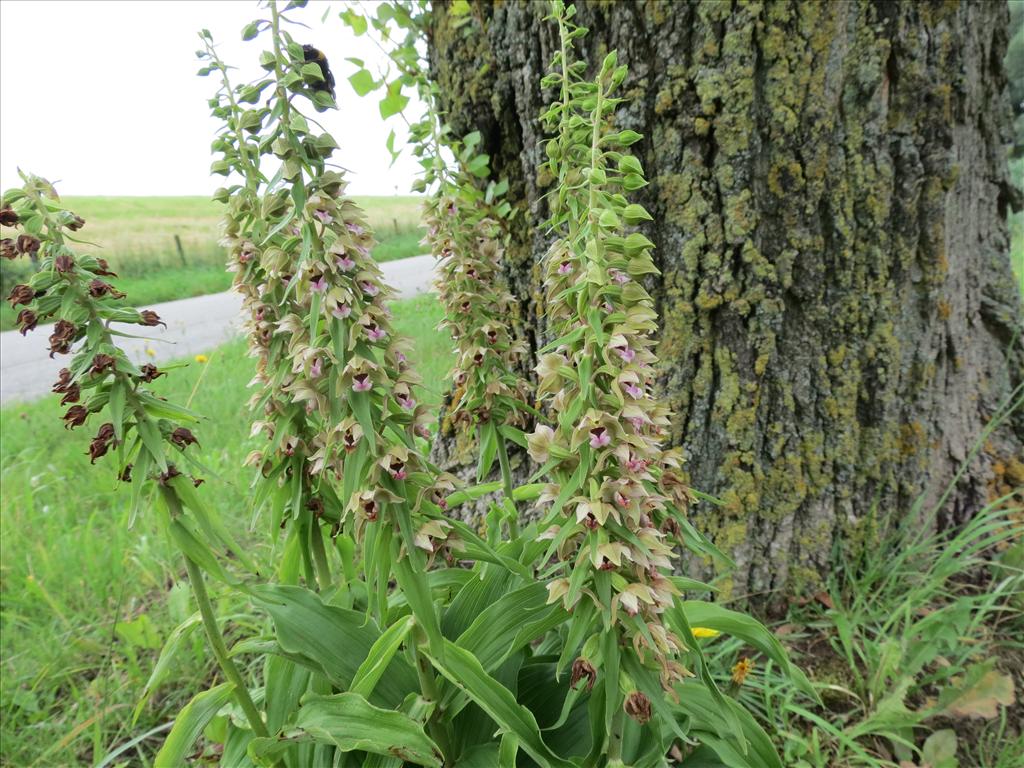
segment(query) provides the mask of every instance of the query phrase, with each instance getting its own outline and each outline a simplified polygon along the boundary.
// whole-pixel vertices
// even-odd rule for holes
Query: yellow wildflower
[[[149,347],[145,347],[145,354],[151,357],[155,357],[156,355],[156,351]]]
[[[718,636],[720,632],[711,628],[701,627],[692,627],[692,633],[694,637],[699,639],[708,638],[712,638]]]
[[[743,657],[731,668],[731,680],[737,685],[742,685],[747,677],[754,667],[754,663],[747,657]]]
[[[194,358],[195,362],[202,364],[208,362],[208,357],[204,354],[197,354]]]

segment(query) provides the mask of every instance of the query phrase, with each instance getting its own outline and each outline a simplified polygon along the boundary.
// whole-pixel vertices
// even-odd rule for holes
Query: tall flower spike
[[[651,218],[641,206],[629,203],[625,194],[646,184],[640,164],[626,149],[642,137],[633,131],[614,131],[615,93],[627,74],[612,52],[606,57],[594,82],[583,80],[581,63],[571,62],[572,41],[587,31],[571,23],[575,10],[555,1],[553,16],[559,23],[560,43],[555,72],[545,78],[545,86],[557,86],[561,97],[544,115],[545,124],[557,134],[548,142],[546,170],[560,182],[551,199],[550,227],[558,236],[544,258],[548,329],[554,340],[541,350],[538,372],[540,396],[549,403],[557,424],[556,429],[538,428],[529,441],[532,457],[550,469],[551,486],[540,502],[551,505],[544,520],[552,542],[550,552],[561,557],[549,586],[550,599],[576,610],[584,600],[596,609],[593,632],[611,626],[641,664],[656,664],[666,691],[686,673],[677,659],[685,645],[663,618],[680,594],[671,576],[678,544],[707,551],[685,520],[688,491],[678,476],[678,457],[664,449],[669,410],[655,392],[656,357],[652,335],[658,327],[654,303],[642,284],[643,276],[658,272],[651,258],[652,242],[632,227]],[[645,696],[615,691],[624,712],[642,722],[651,716]],[[619,649],[605,644],[603,665],[619,668]]]
[[[337,144],[329,134],[317,132],[299,107],[307,97],[317,109],[335,107],[329,91],[310,87],[317,78],[301,47],[280,25],[285,16],[270,2],[271,22],[262,24],[273,46],[260,57],[268,75],[255,83],[233,88],[209,38],[204,35],[206,72],[220,71],[223,83],[211,106],[224,125],[218,140],[224,158],[214,163],[214,171],[239,173],[245,182],[218,191],[216,197],[227,204],[224,242],[246,310],[250,349],[257,359],[254,433],[263,433],[268,445],[248,458],[261,472],[260,487],[286,500],[278,509],[297,524],[291,527],[304,556],[307,582],[325,586],[333,580],[321,529],[327,525],[333,536],[347,520],[347,531],[357,538],[381,528],[373,525],[398,505],[408,509],[414,531],[404,544],[406,551],[444,546],[444,527],[434,524],[443,517],[434,501],[438,473],[420,455],[417,439],[426,437],[429,416],[417,393],[419,379],[406,358],[405,342],[393,332],[388,301],[392,293],[370,253],[375,243],[364,213],[347,194],[343,174],[325,168]],[[267,162],[281,165],[281,174],[270,180],[261,171]],[[263,93],[270,94],[263,108],[245,109]],[[383,492],[365,499],[367,489]]]

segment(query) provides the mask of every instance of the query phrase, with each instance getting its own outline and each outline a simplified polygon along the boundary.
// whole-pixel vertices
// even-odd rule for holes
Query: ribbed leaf
[[[394,757],[420,765],[441,768],[443,756],[437,746],[425,733],[421,725],[403,713],[373,706],[360,695],[353,693],[344,693],[331,696],[310,696],[305,699],[299,711],[296,726],[318,740],[333,744],[345,752],[357,750]]]
[[[721,714],[719,704],[705,686],[696,681],[687,680],[676,687],[680,700],[678,704],[670,703],[671,708],[689,717],[689,736],[698,740],[714,750],[723,765],[729,768],[784,768],[768,736],[746,710],[729,697],[724,700],[731,711],[731,716],[739,721],[747,746],[746,754],[737,747],[730,720]],[[694,766],[712,766],[704,752],[701,758],[695,759]]]
[[[461,689],[497,723],[500,728],[515,735],[520,743],[520,747],[544,768],[573,768],[572,764],[552,752],[541,737],[537,722],[531,712],[517,702],[511,691],[485,672],[479,661],[469,652],[449,641],[445,641],[445,656],[443,662],[430,653],[431,660],[435,668],[452,683]]]
[[[398,620],[375,641],[366,658],[356,672],[350,687],[350,691],[365,697],[369,697],[393,658],[414,625],[414,620],[412,616],[405,616]]]
[[[172,729],[155,759],[154,764],[169,768],[186,764],[186,760],[192,751],[193,746],[205,727],[210,721],[231,698],[235,685],[228,683],[224,683],[201,693],[194,697],[179,713],[174,722]]]
[[[142,710],[155,690],[164,680],[170,670],[170,666],[183,643],[190,637],[192,633],[201,623],[200,613],[195,613],[172,630],[162,649],[159,657],[144,688],[143,693],[133,712],[132,725],[136,723]]]

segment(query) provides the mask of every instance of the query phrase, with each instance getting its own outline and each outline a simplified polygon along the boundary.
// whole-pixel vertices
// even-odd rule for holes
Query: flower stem
[[[505,438],[499,432],[497,453],[502,476],[504,494],[509,513],[507,517],[510,538],[517,538],[519,534],[518,510],[514,501],[512,477]]]
[[[427,645],[428,641],[425,633],[418,623],[413,627],[414,641],[409,646],[414,662],[423,698],[434,704],[434,709],[426,724],[432,738],[448,761],[451,757],[447,731],[442,720],[443,714],[440,697],[435,681],[433,670],[427,657],[419,652],[419,647]]]
[[[608,735],[607,766],[622,765],[622,756],[624,716],[624,710],[619,706],[616,710],[612,720],[611,729]]]
[[[234,693],[256,736],[270,736],[260,715],[251,698],[244,680],[229,655],[205,586],[204,576],[201,569],[188,555],[183,553],[189,578],[200,612],[206,633],[215,657],[224,675],[234,686]],[[181,513],[181,503],[172,491],[165,489],[164,496],[172,512]]]

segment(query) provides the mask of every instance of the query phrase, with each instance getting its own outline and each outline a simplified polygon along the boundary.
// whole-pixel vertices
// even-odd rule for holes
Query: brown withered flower
[[[154,364],[145,364],[140,367],[141,376],[141,380],[145,382],[151,382],[161,376],[165,376],[166,372],[160,371]]]
[[[17,238],[16,247],[21,254],[28,255],[38,252],[41,244],[40,240],[32,235],[22,234]]]
[[[6,300],[10,302],[12,307],[16,307],[20,304],[29,304],[35,298],[36,294],[34,290],[29,286],[24,284],[19,284],[14,286]]]
[[[570,687],[575,688],[580,681],[586,680],[586,687],[588,692],[592,690],[597,678],[597,672],[590,662],[581,657],[574,661],[571,668]]]
[[[157,477],[157,482],[162,486],[166,486],[170,480],[181,475],[181,474],[173,464],[168,466],[167,471],[159,474]]]
[[[10,260],[14,259],[19,255],[15,245],[15,241],[11,238],[3,238],[0,242],[0,257]]]
[[[73,405],[62,417],[65,423],[65,427],[69,429],[82,425],[86,420],[89,414],[88,409],[81,405]]]
[[[74,260],[71,255],[63,253],[54,258],[54,267],[57,272],[63,274],[71,272],[74,266]]]
[[[85,224],[85,220],[79,216],[75,215],[70,223],[66,224],[67,228],[73,231],[77,231],[81,229]]]
[[[97,261],[98,267],[92,271],[99,276],[110,276],[115,277],[118,275],[114,272],[109,270],[109,264],[104,258],[98,258]]]
[[[60,402],[60,406],[78,402],[80,398],[80,388],[78,384],[72,384],[62,391],[65,393]]]
[[[194,444],[198,444],[197,440],[189,430],[183,427],[177,427],[171,434],[169,440],[175,445],[183,449],[189,445]]]
[[[58,393],[67,392],[72,384],[72,377],[69,368],[62,368],[58,374],[58,381],[54,383],[51,392]]]
[[[90,370],[90,373],[99,375],[104,373],[108,370],[114,369],[116,360],[110,355],[101,353],[94,356]]]
[[[27,332],[36,328],[38,320],[36,313],[28,309],[23,309],[19,314],[17,318],[17,322],[20,326],[20,332],[23,336],[27,334]]]
[[[56,354],[66,354],[70,352],[70,347],[77,332],[77,328],[73,323],[62,319],[55,324],[53,333],[49,336],[50,352],[51,359]]]
[[[157,325],[162,325],[167,328],[166,323],[161,320],[157,313],[151,310],[144,310],[140,312],[142,326],[154,327]]]
[[[114,299],[122,298],[126,295],[119,291],[109,284],[97,278],[89,282],[89,295],[95,298],[100,298],[106,295],[110,295]]]
[[[650,699],[643,693],[639,691],[633,691],[627,698],[624,704],[624,709],[627,715],[628,715],[642,725],[648,722],[652,716],[652,705]]]
[[[131,482],[131,472],[133,467],[134,466],[130,463],[125,465],[125,466],[119,475],[119,480],[123,482]]]
[[[88,454],[91,459],[90,463],[94,464],[96,460],[106,454],[115,436],[114,425],[111,423],[104,423],[99,429],[97,434],[90,443]]]
[[[19,218],[10,206],[4,206],[0,211],[0,225],[7,226],[14,226],[19,222]]]

